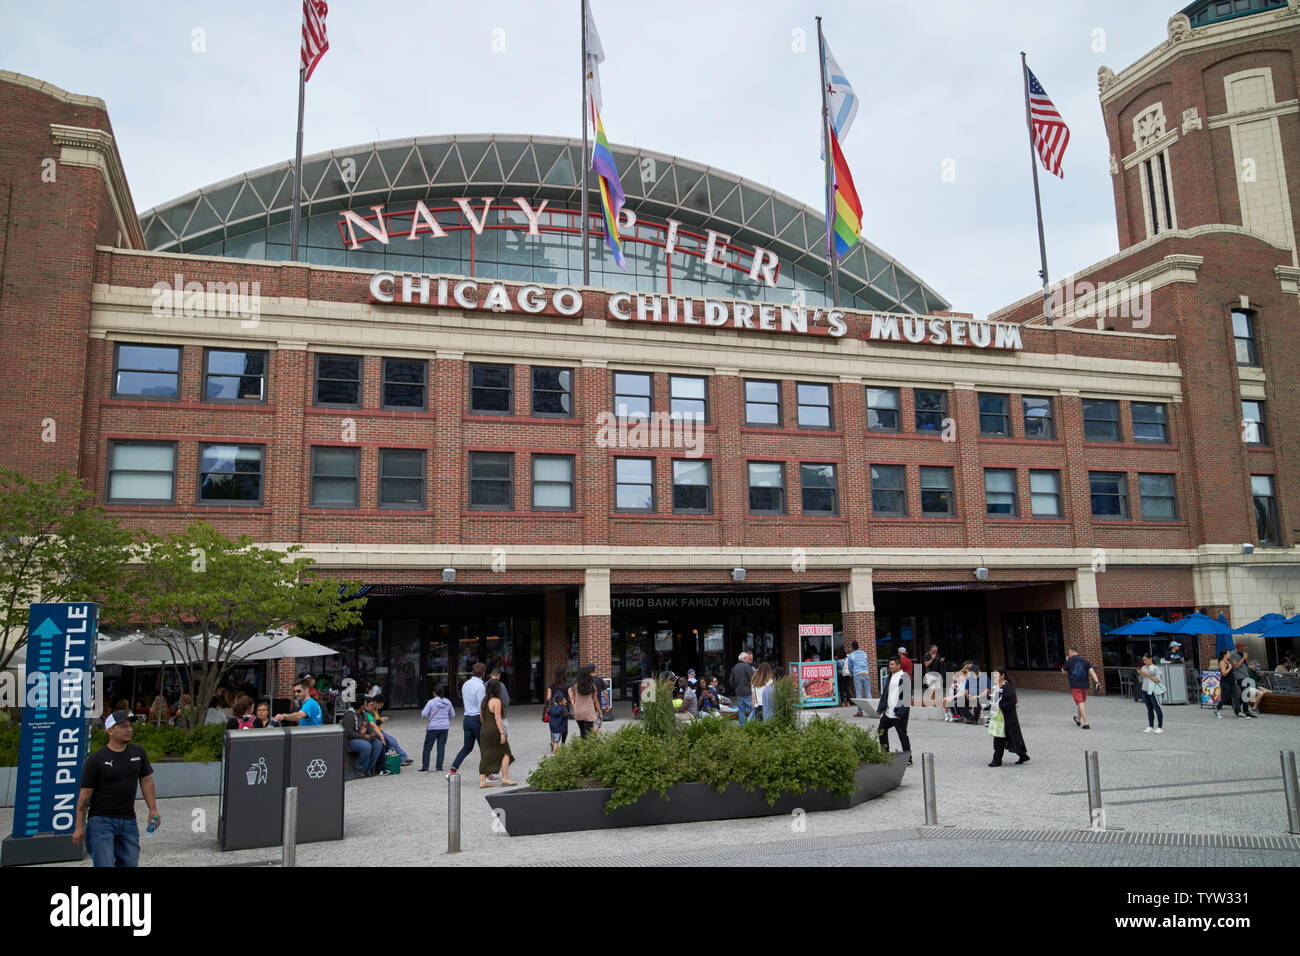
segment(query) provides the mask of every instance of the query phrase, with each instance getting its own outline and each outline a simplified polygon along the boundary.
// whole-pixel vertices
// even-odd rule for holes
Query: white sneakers
[[[1163,728],[1158,726],[1155,730],[1156,735],[1157,734],[1162,734],[1163,732]]]
[[[1143,733],[1153,733],[1159,734],[1163,733],[1163,728],[1154,728],[1150,727],[1144,729]]]
[[[1153,729],[1153,728],[1149,726],[1142,731],[1144,733],[1152,733]]]

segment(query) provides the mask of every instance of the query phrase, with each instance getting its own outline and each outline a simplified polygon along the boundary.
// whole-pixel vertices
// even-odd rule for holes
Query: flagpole
[[[581,183],[581,234],[583,277],[583,286],[590,285],[589,243],[589,202],[587,172],[588,166],[588,117],[587,40],[586,33],[587,11],[587,0],[581,0],[582,37],[582,140]]]
[[[1034,146],[1034,139],[1029,90],[1029,75],[1026,58],[1026,54],[1022,50],[1022,75],[1024,86],[1025,110],[1030,149],[1039,242],[1041,262],[1041,276],[1043,284],[1043,314],[1048,326],[1052,326],[1048,271],[1037,167],[1037,159]]]
[[[294,168],[294,190],[291,226],[291,261],[298,261],[299,243],[300,212],[302,189],[302,163],[306,70],[305,66],[300,66],[299,75],[298,113],[295,163]]]
[[[819,65],[821,84],[822,125],[823,152],[825,157],[827,249],[832,289],[832,303],[834,307],[839,307],[838,268],[834,237],[832,233],[832,225],[834,218],[834,195],[833,160],[829,131],[830,127],[830,120],[828,98],[828,82],[825,65],[826,60],[821,20],[819,15],[816,19],[819,45]]]

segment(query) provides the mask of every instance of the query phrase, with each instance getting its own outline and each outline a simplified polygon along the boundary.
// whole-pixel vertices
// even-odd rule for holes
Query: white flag
[[[586,37],[586,71],[588,92],[593,98],[597,112],[602,111],[603,107],[599,78],[598,66],[605,58],[599,35],[589,6],[586,15],[585,27]]]
[[[828,87],[827,100],[831,125],[841,145],[845,142],[858,111],[859,101],[850,84],[830,51],[828,44],[823,40],[823,47],[825,54],[825,71]]]

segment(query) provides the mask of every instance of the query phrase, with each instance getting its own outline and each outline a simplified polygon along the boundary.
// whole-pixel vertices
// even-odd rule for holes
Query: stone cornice
[[[1222,114],[1208,118],[1207,122],[1210,129],[1214,129],[1234,124],[1255,121],[1295,113],[1300,113],[1300,100],[1292,99],[1256,109],[1226,114]]]
[[[1100,74],[1103,78],[1099,97],[1104,108],[1110,102],[1135,90],[1151,75],[1176,58],[1192,53],[1240,42],[1245,39],[1255,39],[1300,28],[1300,6],[1293,2],[1288,7],[1268,13],[1263,12],[1192,29],[1178,38],[1171,37],[1116,75],[1103,66]]]
[[[91,108],[106,112],[107,108],[104,101],[95,97],[71,93],[50,83],[22,74],[0,69],[0,82],[6,83],[35,91],[70,105]]]
[[[1289,266],[1277,266],[1274,271],[1278,278],[1282,291],[1287,294],[1300,295],[1300,268]]]
[[[59,163],[63,165],[98,169],[102,173],[123,242],[131,249],[143,249],[145,244],[139,221],[132,208],[128,186],[112,134],[99,129],[51,124],[50,130],[53,143],[61,148]]]
[[[1140,149],[1123,158],[1121,162],[1122,167],[1126,170],[1130,169],[1176,143],[1178,139],[1178,131],[1176,127],[1169,130],[1162,136]]]

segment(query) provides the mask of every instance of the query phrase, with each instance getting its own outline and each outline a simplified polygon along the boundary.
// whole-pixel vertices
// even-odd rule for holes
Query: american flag
[[[325,20],[328,11],[327,4],[322,0],[303,0],[303,16],[301,58],[301,69],[305,71],[305,80],[309,80],[315,67],[329,48]]]
[[[1063,179],[1061,163],[1070,136],[1069,131],[1060,114],[1031,70],[1026,67],[1028,73],[1031,129],[1035,147],[1046,169]]]

